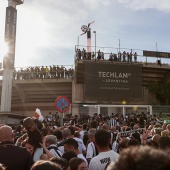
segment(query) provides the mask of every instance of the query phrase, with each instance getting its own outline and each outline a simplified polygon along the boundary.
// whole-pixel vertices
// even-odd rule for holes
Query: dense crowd
[[[116,114],[112,113],[111,116],[103,116],[95,113],[93,116],[77,116],[67,115],[64,124],[64,126],[59,126],[58,123],[59,117],[58,113],[53,114],[51,112],[45,119],[36,114],[32,117],[28,117],[22,120],[20,125],[15,126],[1,125],[0,128],[0,169],[5,170],[133,170],[140,170],[144,169],[148,170],[152,169],[157,170],[166,170],[170,169],[170,124],[169,117],[161,114],[152,117],[149,113],[142,112],[141,114],[129,114],[125,117],[120,114]]]
[[[58,78],[56,79],[65,78],[73,78],[74,74],[74,69],[70,68],[67,68],[63,66],[58,66],[52,65],[54,66],[43,66],[39,67],[39,66],[23,68],[18,69],[14,69],[13,74],[13,79],[16,80],[21,80],[38,79],[51,79]]]
[[[108,53],[105,53],[101,51],[100,52],[100,48],[96,53],[95,55],[95,52],[85,52],[87,51],[83,48],[82,50],[78,49],[76,51],[76,56],[77,60],[95,60],[93,59],[102,60],[116,61],[121,62],[137,62],[137,56],[138,56],[137,52],[131,53],[133,52],[125,52],[127,51],[120,52],[120,51],[117,53],[112,53],[112,51],[109,55],[109,57],[107,60],[104,55]]]

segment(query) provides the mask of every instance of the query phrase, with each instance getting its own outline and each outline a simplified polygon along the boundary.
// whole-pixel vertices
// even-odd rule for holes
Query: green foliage
[[[158,101],[156,102],[162,105],[164,105],[169,104],[170,94],[170,83],[168,82],[149,82],[147,87],[146,88],[148,89],[149,93],[155,96],[155,100]]]

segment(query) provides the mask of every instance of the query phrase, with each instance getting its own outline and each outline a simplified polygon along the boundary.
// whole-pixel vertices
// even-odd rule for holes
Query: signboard
[[[17,14],[17,10],[11,6],[6,8],[6,15],[5,32],[5,42],[7,43],[8,49],[8,53],[4,56],[3,65],[4,68],[9,68],[13,69],[14,68],[15,52],[15,48],[16,32],[16,26]]]
[[[58,112],[64,113],[68,111],[70,107],[70,103],[69,99],[65,96],[59,96],[55,101],[55,107]]]
[[[164,52],[150,51],[148,51],[144,50],[143,52],[143,56],[152,57],[166,58],[170,58],[170,53]]]
[[[84,97],[87,98],[96,98],[119,99],[138,98],[138,99],[143,97],[142,88],[142,65],[136,65],[118,64],[114,64],[106,63],[108,64],[100,63],[85,63],[85,82]]]

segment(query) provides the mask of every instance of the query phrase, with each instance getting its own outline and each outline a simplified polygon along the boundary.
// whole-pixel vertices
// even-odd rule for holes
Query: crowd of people
[[[58,66],[52,65],[54,66],[43,66],[39,67],[39,66],[23,68],[18,69],[14,69],[13,74],[13,79],[16,80],[21,80],[38,79],[53,79],[58,78],[56,79],[65,78],[73,78],[74,74],[74,69],[65,67],[56,65]]]
[[[74,116],[68,115],[68,121],[63,126],[59,126],[57,122],[59,118],[57,114],[53,114],[50,112],[46,119],[39,119],[39,116],[27,117],[21,121],[21,124],[16,126],[0,125],[0,169],[5,170],[133,170],[140,170],[144,169],[148,170],[152,169],[157,170],[166,170],[170,169],[170,124],[169,117],[161,114],[157,116],[152,116],[148,113],[134,114],[129,114],[125,117],[122,115],[113,113],[109,116],[103,116],[96,113],[92,116],[88,116],[85,121],[82,121],[83,118],[76,115]]]
[[[108,53],[101,52],[100,49],[96,52],[96,54],[95,56],[95,52],[86,52],[86,50],[84,48],[81,50],[77,48],[76,53],[76,59],[79,60],[95,60],[93,59],[102,60],[116,61],[121,62],[137,62],[137,56],[138,56],[137,52],[132,53],[132,51],[130,52],[123,51],[123,52],[113,53],[112,52],[109,54],[109,58],[107,60],[104,55]]]

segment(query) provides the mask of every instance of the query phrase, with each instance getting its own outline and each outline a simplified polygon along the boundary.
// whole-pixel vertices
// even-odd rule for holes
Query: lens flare
[[[0,44],[0,57],[1,57],[5,56],[8,52],[9,51],[9,47],[8,47],[7,43],[4,43]]]

